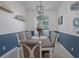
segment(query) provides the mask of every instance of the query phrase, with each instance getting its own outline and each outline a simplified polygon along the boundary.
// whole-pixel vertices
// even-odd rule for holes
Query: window
[[[49,30],[48,32],[49,28],[49,17],[43,15],[37,16],[35,22],[36,23],[35,26],[36,30],[38,28],[36,27],[39,22],[42,27],[43,29],[43,34],[48,36],[49,34]]]

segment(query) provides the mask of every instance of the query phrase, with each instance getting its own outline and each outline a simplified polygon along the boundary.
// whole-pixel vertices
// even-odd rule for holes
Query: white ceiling
[[[44,6],[44,10],[49,11],[57,11],[62,3],[64,1],[42,1],[42,5]],[[25,9],[26,7],[26,10],[32,11],[36,11],[36,6],[39,6],[40,4],[40,2],[38,1],[20,1],[22,2],[18,2],[24,6]]]

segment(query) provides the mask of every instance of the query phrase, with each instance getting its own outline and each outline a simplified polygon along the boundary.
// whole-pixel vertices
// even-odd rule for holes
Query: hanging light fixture
[[[39,15],[39,16],[38,15],[37,19],[39,23],[37,25],[38,36],[40,37],[40,34],[42,30],[41,23],[41,17],[39,17],[40,16],[43,14],[43,6],[41,4],[41,0],[40,2],[40,6],[35,6],[37,7],[37,11]]]
[[[39,15],[42,15],[44,12],[44,6],[42,6],[42,2],[40,0],[40,5],[39,6],[35,6],[37,7],[37,11]]]
[[[37,12],[39,16],[37,16],[37,19],[38,21],[43,20],[49,19],[49,17],[45,16],[44,13],[44,6],[43,6],[41,1],[40,0],[40,5],[35,7],[37,7]]]
[[[44,6],[42,6],[42,2],[40,0],[40,5],[38,6],[36,6],[38,15],[36,18],[38,21],[37,28],[38,34],[39,32],[39,38],[40,36],[41,31],[42,33],[43,27],[42,22],[40,21],[45,20],[50,18],[46,16],[44,16]]]

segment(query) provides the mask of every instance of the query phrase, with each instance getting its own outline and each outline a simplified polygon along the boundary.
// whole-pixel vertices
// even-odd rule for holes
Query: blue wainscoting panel
[[[17,38],[16,34],[6,34],[4,35],[0,35],[0,56],[1,56],[12,49],[13,48],[17,46],[18,44]]]
[[[59,32],[60,34],[60,36],[58,40],[67,50],[71,53],[74,57],[79,58],[79,37],[71,35],[65,33]]]

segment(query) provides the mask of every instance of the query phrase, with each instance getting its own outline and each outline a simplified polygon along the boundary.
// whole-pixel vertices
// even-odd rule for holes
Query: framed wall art
[[[78,35],[79,33],[79,17],[73,17],[73,23],[72,23],[74,30]]]
[[[64,24],[63,23],[63,16],[59,16],[61,17],[58,17],[58,25]]]
[[[78,19],[77,17],[73,19],[73,26],[75,27],[79,27],[79,17]]]

